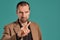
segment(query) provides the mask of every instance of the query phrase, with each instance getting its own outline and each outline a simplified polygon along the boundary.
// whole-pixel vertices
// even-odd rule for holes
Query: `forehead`
[[[18,10],[29,10],[29,6],[28,5],[24,5],[24,6],[19,5],[18,8]]]

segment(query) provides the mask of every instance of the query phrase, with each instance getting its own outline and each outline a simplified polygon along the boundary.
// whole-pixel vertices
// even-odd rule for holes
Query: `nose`
[[[25,13],[22,13],[22,16],[25,17]]]

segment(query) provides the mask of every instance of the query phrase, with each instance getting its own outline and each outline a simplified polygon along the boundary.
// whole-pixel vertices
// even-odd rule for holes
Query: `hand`
[[[14,29],[15,33],[19,36],[17,37],[23,37],[27,35],[29,35],[27,34],[31,31],[28,29],[28,27],[31,23],[30,21],[28,24],[20,29],[19,26],[15,27]]]
[[[22,37],[28,35],[28,34],[30,31],[28,28],[28,26],[32,23],[30,22],[25,26],[20,29],[25,33],[23,34],[22,32]]]

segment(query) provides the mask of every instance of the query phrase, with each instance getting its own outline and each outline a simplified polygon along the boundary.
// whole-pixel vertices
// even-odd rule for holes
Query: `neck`
[[[26,26],[27,25],[27,21],[23,23],[24,22],[18,21],[20,22],[22,26]]]

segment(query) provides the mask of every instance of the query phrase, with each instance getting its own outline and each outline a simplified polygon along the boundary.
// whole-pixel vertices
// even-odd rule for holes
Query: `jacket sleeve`
[[[2,40],[6,40],[10,39],[10,31],[8,27],[9,26],[5,26],[3,35]]]
[[[38,32],[39,40],[42,40],[42,35],[40,29],[38,27]]]

